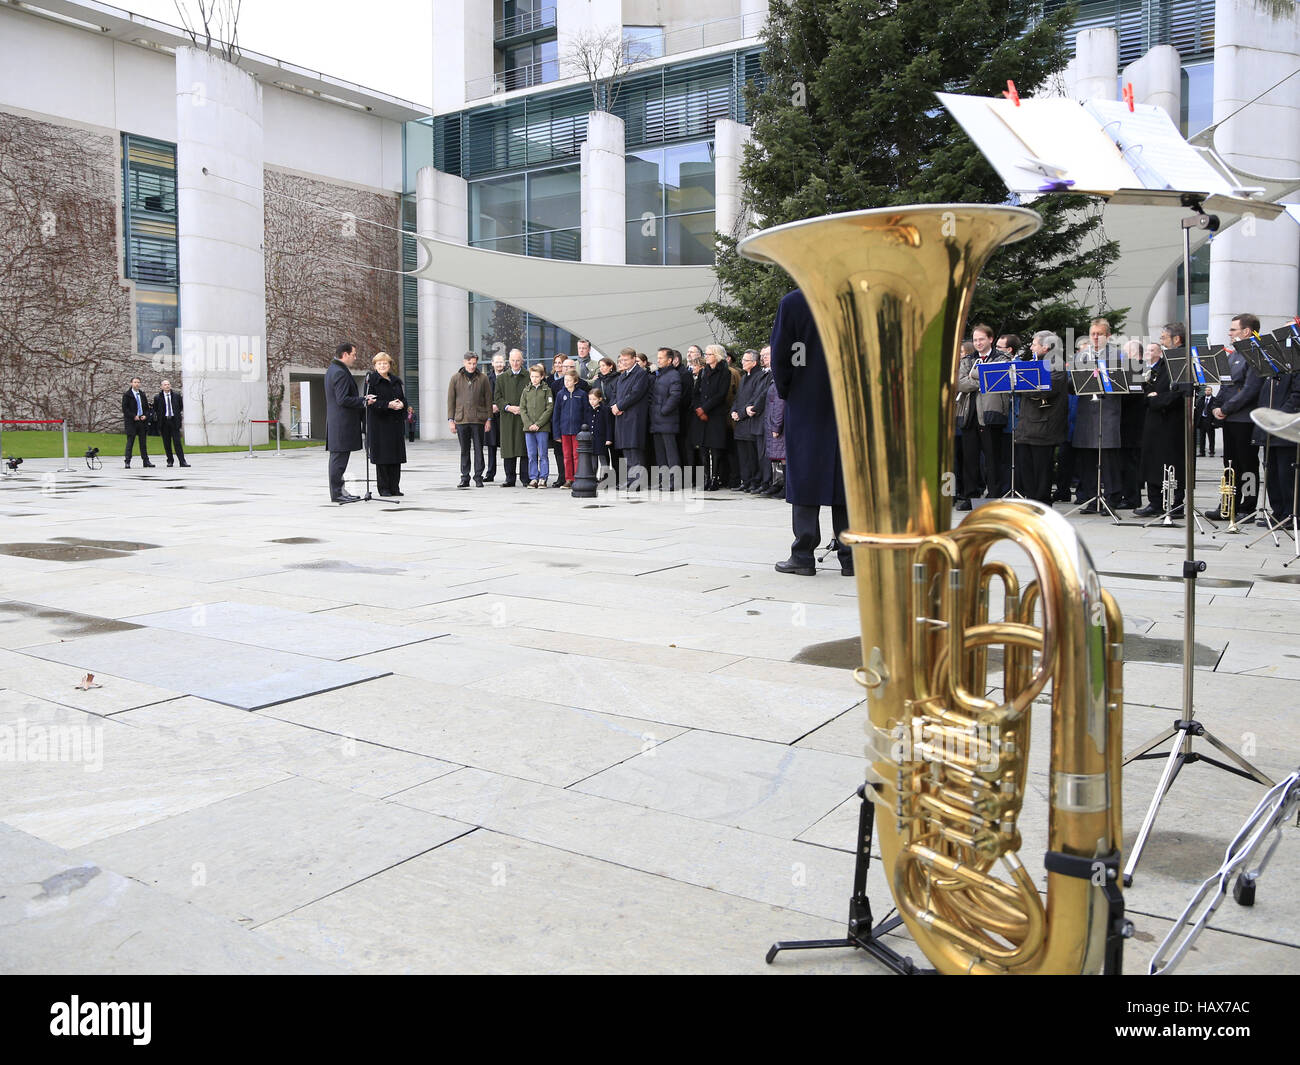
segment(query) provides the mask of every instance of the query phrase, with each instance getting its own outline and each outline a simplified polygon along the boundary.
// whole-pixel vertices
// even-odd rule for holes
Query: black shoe
[[[468,488],[470,483],[468,477],[466,477],[461,479],[457,486],[459,488]]]
[[[1164,513],[1153,506],[1149,504],[1138,509],[1136,509],[1134,513],[1136,517],[1149,517]]]
[[[181,461],[179,464],[180,467],[185,468],[190,468],[191,464],[185,461]]]
[[[1203,517],[1215,521],[1226,521],[1227,519],[1223,516],[1218,508],[1209,508],[1203,512]]]
[[[155,464],[151,462],[144,462],[143,465],[144,468],[155,468]]]
[[[338,504],[344,504],[359,501],[361,497],[344,492],[337,496],[331,497],[331,501]]]
[[[379,490],[378,489],[377,494],[381,497],[388,497],[394,494],[387,491]]]
[[[847,577],[851,577],[855,576],[855,569],[853,561],[851,559],[846,563],[841,563],[841,575]]]
[[[392,492],[391,491],[390,495],[399,497],[404,495],[404,493],[400,491],[396,490]]]
[[[815,564],[809,563],[805,564],[797,561],[793,556],[789,559],[775,564],[776,572],[807,576],[816,576]]]
[[[474,480],[475,487],[481,488],[484,487],[484,480],[480,478]]]
[[[1204,451],[1198,451],[1197,453],[1197,457],[1206,457],[1206,452]]]
[[[1095,502],[1083,507],[1077,511],[1082,514],[1093,515],[1097,514],[1101,511]]]
[[[502,487],[514,487],[516,482],[513,480],[507,480],[502,483]]]
[[[167,468],[172,468],[173,466],[173,462],[169,460],[166,464]]]
[[[129,469],[131,468],[131,463],[128,459],[125,463],[124,468]]]
[[[495,478],[495,472],[486,475],[484,480],[488,482],[493,482]]]
[[[954,509],[958,511],[971,511],[973,508],[970,499],[963,498],[958,501]]]

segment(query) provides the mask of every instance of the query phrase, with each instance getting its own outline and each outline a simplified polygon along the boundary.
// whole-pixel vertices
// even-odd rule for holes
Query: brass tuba
[[[851,528],[839,538],[854,547],[864,665],[854,675],[868,690],[868,796],[877,803],[876,836],[896,904],[911,934],[932,964],[946,973],[1087,973],[1118,970],[1122,901],[1119,894],[1122,620],[1113,599],[1101,589],[1088,553],[1065,519],[1035,502],[999,501],[981,507],[950,532],[956,357],[978,272],[998,246],[1032,234],[1041,223],[1033,211],[1005,206],[933,205],[863,211],[786,224],[752,235],[739,245],[746,258],[778,263],[794,277],[811,307],[826,354],[836,411]],[[1028,773],[1030,706],[1050,685],[1052,730],[1046,901],[1016,854],[1022,843],[1017,825]],[[1028,557],[1036,577],[1023,589],[1002,548],[1010,542]],[[1002,687],[989,690],[989,649],[1002,649]],[[1001,598],[1003,621],[990,621],[990,608]]]

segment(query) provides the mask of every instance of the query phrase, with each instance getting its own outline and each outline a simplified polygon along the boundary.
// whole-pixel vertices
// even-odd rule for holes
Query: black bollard
[[[592,445],[592,434],[585,430],[577,435],[577,472],[571,491],[573,498],[593,498],[597,496],[596,461]]]

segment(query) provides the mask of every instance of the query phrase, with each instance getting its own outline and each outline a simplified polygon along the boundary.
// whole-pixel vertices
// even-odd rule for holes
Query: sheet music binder
[[[1204,209],[1237,212],[1248,210],[1265,219],[1282,214],[1286,207],[1258,197],[1234,183],[1210,152],[1187,143],[1161,107],[1138,103],[1130,113],[1127,102],[1092,100],[1083,105],[1063,98],[1028,98],[1015,101],[940,92],[936,96],[986,156],[1008,188],[1028,203],[1043,193],[1064,191],[1102,196],[1114,203],[1179,206],[1188,193],[1203,201]]]
[[[1207,349],[1195,344],[1191,347],[1192,363],[1197,383],[1203,385],[1217,381],[1221,383],[1231,380],[1223,345],[1213,345]]]

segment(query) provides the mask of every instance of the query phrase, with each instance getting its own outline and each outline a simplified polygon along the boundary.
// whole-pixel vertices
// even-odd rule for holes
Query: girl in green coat
[[[553,411],[554,397],[549,385],[544,383],[545,370],[540,363],[530,368],[530,385],[524,389],[519,402],[521,420],[523,425],[529,465],[529,488],[537,488],[540,484],[545,485],[549,475],[549,428]]]

